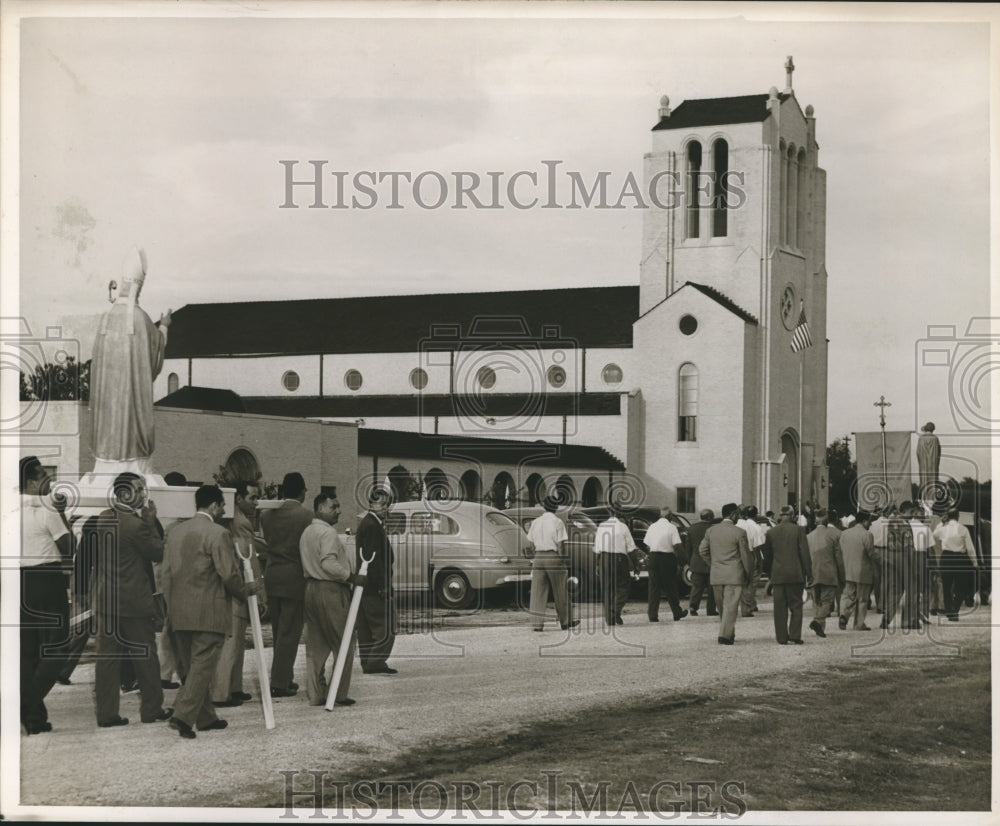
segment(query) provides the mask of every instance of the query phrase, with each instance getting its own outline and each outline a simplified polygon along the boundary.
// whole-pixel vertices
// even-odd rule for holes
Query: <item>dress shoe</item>
[[[532,631],[535,632],[543,632],[543,628],[532,628]]]
[[[950,615],[952,616],[948,616],[948,621],[953,622],[958,622],[960,618],[956,615]]]
[[[816,620],[810,622],[809,628],[815,632],[817,636],[824,638],[826,637],[825,631]]]
[[[174,717],[169,720],[168,726],[179,732],[179,736],[185,739],[196,739],[196,734],[190,725]]]
[[[107,721],[98,723],[98,726],[103,728],[108,727],[114,727],[128,725],[128,718],[117,716]]]
[[[845,616],[840,616],[838,620],[838,624],[839,630],[843,631],[847,631],[848,618]]]
[[[801,639],[789,639],[789,643],[791,644],[798,645],[803,645],[804,641]]]
[[[872,629],[868,626],[865,624],[859,628],[855,630],[864,631],[871,631]]]
[[[43,722],[37,723],[24,723],[25,730],[28,735],[33,735],[50,732],[52,731],[52,725],[47,721]]]
[[[718,611],[708,611],[706,616],[718,616],[720,615]]]
[[[290,689],[276,688],[272,687],[270,690],[270,696],[274,698],[291,697],[297,695],[297,690]]]
[[[252,694],[248,693],[240,691],[241,692],[232,692],[231,699],[238,699],[244,701],[244,702],[252,700]]]
[[[685,609],[681,611],[678,615],[674,617],[674,622],[681,620],[689,615],[689,611]]]
[[[620,615],[616,615],[615,620],[615,624],[618,625],[624,625],[623,620],[621,616]]]
[[[884,630],[888,629],[890,621],[887,618],[883,617],[880,624],[880,629]]]
[[[562,625],[561,626],[562,630],[567,630],[580,626],[580,620],[574,620],[570,622]]]
[[[57,678],[56,682],[61,685],[66,686],[71,685],[71,681],[69,678],[65,678],[59,677],[61,678]]]
[[[243,701],[237,698],[232,697],[228,700],[222,701],[213,701],[213,706],[218,707],[238,707],[242,705]]]
[[[177,689],[180,687],[180,683],[174,681],[161,679],[161,688],[169,690]]]
[[[743,618],[751,618],[755,615],[751,612],[747,613],[745,613],[740,616]]]
[[[300,688],[299,684],[293,681],[289,681],[289,690],[294,691],[296,691]]]
[[[143,723],[150,723],[161,722],[170,719],[173,713],[173,708],[164,708],[151,718],[142,720]]]
[[[197,727],[198,731],[203,731],[220,730],[224,729],[228,726],[228,722],[223,719],[217,719],[206,725]]]
[[[720,635],[718,638],[718,644],[723,645],[734,645],[734,639],[722,637]]]
[[[652,623],[658,623],[660,619],[656,618],[649,618],[649,622]]]
[[[779,641],[781,640],[777,641],[779,645],[788,645],[789,643],[789,641]]]
[[[698,616],[698,610],[696,609],[690,609],[689,612],[690,616],[694,617]]]
[[[399,671],[386,665],[381,668],[372,670],[366,672],[364,673],[371,674],[376,674],[395,675]]]
[[[352,706],[357,702],[353,699],[348,697],[342,700],[336,700],[335,703],[336,706]]]

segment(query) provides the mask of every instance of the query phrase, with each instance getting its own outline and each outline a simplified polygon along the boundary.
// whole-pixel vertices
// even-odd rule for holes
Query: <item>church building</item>
[[[638,286],[229,303],[191,304],[176,311],[155,395],[161,406],[185,406],[206,387],[232,391],[246,414],[314,419],[358,425],[359,473],[383,473],[401,464],[443,495],[507,503],[535,501],[554,486],[575,502],[594,505],[610,493],[632,503],[669,504],[688,516],[733,500],[769,509],[809,499],[827,502],[825,456],[827,380],[825,229],[826,173],[819,167],[813,107],[800,108],[792,86],[793,64],[788,58],[785,90],[736,97],[686,100],[675,108],[663,97],[643,168],[647,187],[672,180],[681,198],[645,209]],[[254,444],[235,446],[253,455]]]

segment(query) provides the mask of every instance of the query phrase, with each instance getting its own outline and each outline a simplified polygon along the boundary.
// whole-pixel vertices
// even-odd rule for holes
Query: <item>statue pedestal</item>
[[[73,518],[94,516],[111,507],[113,501],[111,488],[116,477],[122,470],[111,473],[94,472],[84,475],[76,485],[69,489],[58,486],[56,492],[65,494],[69,500],[67,510]],[[155,503],[158,518],[165,529],[172,522],[192,517],[195,513],[195,494],[197,486],[167,486],[160,476],[153,474],[143,474],[146,481],[149,500]],[[221,488],[226,506],[226,515],[231,517],[235,510],[235,488]]]

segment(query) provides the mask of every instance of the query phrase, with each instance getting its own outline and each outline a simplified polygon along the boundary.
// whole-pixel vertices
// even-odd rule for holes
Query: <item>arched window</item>
[[[516,487],[512,476],[504,470],[495,477],[491,490],[491,503],[495,508],[502,509],[510,508],[515,503],[516,497]]]
[[[728,172],[728,145],[726,141],[720,138],[713,143],[713,188],[712,211],[712,237],[725,237],[727,233],[727,219],[728,213],[725,184]]]
[[[563,474],[556,480],[551,493],[562,507],[570,506],[576,502],[576,490],[575,485],[571,478],[567,475]]]
[[[169,395],[177,391],[179,387],[179,377],[177,373],[171,372],[168,377],[168,387],[167,391]]]
[[[686,363],[679,369],[678,390],[678,441],[697,441],[696,423],[698,408],[698,369],[691,363]]]
[[[546,495],[546,485],[542,475],[535,473],[529,476],[526,482],[528,497],[528,506],[534,506],[540,504]]]
[[[786,209],[785,226],[786,230],[785,239],[786,244],[793,245],[796,241],[797,233],[796,215],[797,211],[798,167],[795,146],[790,144],[787,151],[787,173],[785,203]]]
[[[482,500],[482,491],[481,478],[477,471],[470,469],[465,472],[461,477],[461,483],[462,499],[466,501],[479,502]]]
[[[224,466],[225,470],[224,476],[228,486],[239,481],[255,482],[260,476],[261,471],[256,458],[253,453],[245,448],[238,448],[229,455]]]
[[[807,185],[806,154],[804,149],[800,149],[798,154],[797,173],[797,208],[796,229],[797,233],[795,244],[799,249],[804,249],[806,244],[805,237],[806,231]]]
[[[779,244],[785,244],[787,240],[786,209],[788,165],[788,161],[785,142],[782,139],[779,143],[780,171],[778,215],[779,231]]]
[[[588,478],[584,486],[581,503],[583,507],[592,507],[601,504],[603,499],[603,486],[598,478],[593,476]]]
[[[423,479],[425,494],[426,499],[433,501],[443,501],[451,498],[451,491],[448,479],[444,471],[437,467],[433,467],[424,474]]]
[[[699,190],[702,167],[702,147],[698,141],[693,141],[688,144],[687,153],[687,211],[686,238],[698,238],[700,233],[700,197]]]

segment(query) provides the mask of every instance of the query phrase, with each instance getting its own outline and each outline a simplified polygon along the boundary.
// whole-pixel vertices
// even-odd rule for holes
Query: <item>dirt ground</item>
[[[93,665],[80,664],[69,687],[57,686],[50,696],[51,734],[20,738],[19,794],[23,806],[85,806],[85,817],[128,816],[102,807],[241,807],[243,815],[278,816],[290,800],[287,794],[320,777],[323,785],[394,780],[472,783],[461,794],[499,782],[501,808],[548,805],[549,796],[525,794],[559,778],[553,806],[571,805],[574,782],[589,800],[607,779],[615,807],[625,797],[648,795],[655,776],[667,783],[678,807],[696,812],[704,800],[722,812],[743,805],[751,809],[978,809],[984,794],[906,795],[907,782],[925,783],[918,769],[929,767],[955,789],[979,788],[989,777],[989,617],[982,612],[916,632],[840,632],[834,627],[823,640],[809,633],[803,646],[777,646],[768,600],[756,617],[738,621],[736,646],[717,646],[716,620],[705,616],[648,624],[643,604],[629,603],[623,626],[606,630],[593,603],[578,606],[584,624],[573,633],[561,632],[552,617],[544,634],[531,633],[527,615],[515,609],[432,615],[397,640],[391,664],[400,670],[396,676],[355,675],[350,692],[358,704],[330,712],[309,705],[304,695],[274,701],[277,727],[265,731],[257,687],[255,652],[247,652],[245,687],[256,699],[239,708],[222,710],[230,728],[184,741],[164,724],[139,725],[136,693],[123,696],[122,713],[135,721],[125,728],[97,729],[92,712]],[[373,800],[354,814],[384,817],[392,796],[353,787],[345,800]],[[897,779],[896,794],[838,768],[858,761]],[[762,792],[761,778],[784,776],[792,768],[796,783]],[[908,715],[922,722],[897,734],[892,725]],[[829,790],[845,783],[850,807]],[[304,652],[300,649],[295,678],[303,684]],[[294,797],[308,817],[315,799]],[[654,773],[638,771],[662,754]],[[954,763],[966,774],[951,775],[943,768]],[[837,701],[823,717],[823,697]],[[7,795],[4,814],[17,813]],[[442,814],[456,802],[445,795]],[[715,782],[714,792],[696,784]],[[754,775],[739,770],[752,762]]]

